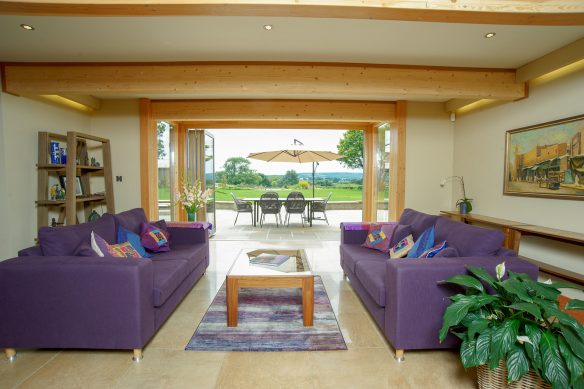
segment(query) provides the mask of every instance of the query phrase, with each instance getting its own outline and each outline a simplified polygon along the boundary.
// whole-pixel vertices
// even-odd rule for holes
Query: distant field
[[[330,201],[362,201],[362,189],[338,188],[317,188],[315,192],[315,197],[326,197],[331,191],[333,194]],[[230,194],[232,191],[238,198],[253,197],[259,197],[267,190],[252,188],[238,188],[234,189],[230,188],[228,189],[218,189],[216,192],[216,201],[232,201],[232,198]],[[168,188],[159,188],[159,200],[170,200],[169,190]],[[282,197],[285,198],[293,189],[283,189],[275,191]],[[312,197],[312,189],[307,190],[301,190],[301,191],[305,197]]]

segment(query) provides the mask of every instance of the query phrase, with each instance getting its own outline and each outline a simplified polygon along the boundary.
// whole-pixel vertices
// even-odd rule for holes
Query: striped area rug
[[[320,276],[316,276],[314,291],[315,296],[314,317],[314,327],[303,327],[301,296],[301,289],[241,289],[239,293],[239,319],[237,327],[226,327],[226,288],[224,283],[212,303],[185,349],[190,350],[223,351],[303,351],[346,350],[347,348]]]

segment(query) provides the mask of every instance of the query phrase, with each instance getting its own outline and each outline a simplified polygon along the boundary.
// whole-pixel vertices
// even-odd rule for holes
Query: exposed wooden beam
[[[578,40],[545,55],[517,69],[517,82],[526,82],[573,64],[580,61],[584,60],[584,37]]]
[[[157,161],[157,141],[156,122],[152,119],[151,103],[149,99],[140,99],[140,158],[141,206],[144,210],[149,220],[158,220],[157,190],[158,186]]]
[[[396,101],[396,120],[395,125],[390,126],[390,182],[389,205],[389,220],[396,221],[400,218],[402,213],[405,208],[405,188],[406,166],[406,131],[407,105],[407,101]]]
[[[285,121],[234,121],[185,121],[180,123],[189,129],[268,129],[272,131],[292,129],[309,129],[320,130],[324,129],[343,130],[364,130],[372,124],[369,122],[336,122],[314,121],[295,121],[291,122]]]
[[[446,102],[445,103],[445,111],[449,113],[455,112],[459,109],[474,103],[478,101],[477,99],[453,99]]]
[[[334,101],[304,100],[193,100],[183,101],[159,100],[152,102],[152,115],[154,119],[160,119],[182,121],[245,121],[290,122],[299,121],[304,123],[308,121],[325,122],[377,122],[393,120],[395,103],[386,102]]]
[[[376,155],[378,139],[378,127],[374,125],[370,125],[364,132],[364,156],[363,179],[363,208],[362,213],[363,221],[367,222],[376,221],[377,217],[375,204],[377,197],[377,176],[376,171],[377,167],[376,160]]]
[[[581,0],[434,0],[430,1],[424,0],[281,0],[184,0],[166,3],[159,0],[129,0],[121,3],[115,0],[24,0],[20,1],[0,1],[0,14],[90,16],[149,16],[172,15],[231,16],[256,16],[303,17],[393,20],[460,23],[525,25],[580,25],[584,23],[584,5]]]
[[[78,104],[82,105],[93,111],[99,110],[101,106],[101,101],[97,98],[90,95],[63,94],[62,93],[61,97],[74,102]]]
[[[159,94],[173,95],[177,98],[222,99],[297,99],[390,100],[417,98],[446,98],[515,100],[525,97],[525,84],[516,82],[515,70],[407,66],[294,63],[223,63],[116,64],[4,64],[5,91],[14,94],[86,94],[104,96],[126,95],[131,94],[144,97]]]

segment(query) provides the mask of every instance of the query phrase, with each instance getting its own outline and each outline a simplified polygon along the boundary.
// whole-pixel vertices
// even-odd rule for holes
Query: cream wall
[[[4,221],[3,226],[11,226],[3,232],[2,259],[15,256],[18,250],[34,244],[37,224],[35,202],[37,194],[37,179],[36,168],[39,131],[46,131],[58,133],[65,133],[70,130],[89,132],[90,119],[86,114],[69,109],[43,102],[1,93],[0,102],[0,107],[2,114],[1,126],[2,146],[2,168],[0,168],[0,181],[6,184],[5,198],[0,198],[3,204],[2,215]]]
[[[441,180],[452,175],[453,159],[453,124],[449,119],[449,115],[445,112],[443,103],[432,103],[408,102],[407,109],[406,134],[406,177],[405,206],[423,212],[436,214],[441,210],[452,208],[452,185],[448,185],[443,188],[439,187]]]
[[[91,134],[109,139],[111,144],[113,176],[115,200],[115,211],[119,212],[141,206],[140,189],[140,142],[139,133],[140,129],[139,114],[139,100],[103,100],[100,109],[92,115],[90,120]],[[122,182],[116,182],[116,176],[122,176]]]
[[[584,233],[584,201],[562,200],[508,196],[502,196],[502,187],[504,172],[505,133],[508,130],[577,115],[584,114],[584,71],[579,72],[530,89],[530,98],[494,107],[460,117],[455,124],[454,155],[454,174],[464,175],[468,196],[474,199],[473,204],[476,213],[508,219],[522,222]],[[584,248],[568,245],[551,243],[540,239],[530,238],[522,240],[520,254],[575,271],[584,275]]]

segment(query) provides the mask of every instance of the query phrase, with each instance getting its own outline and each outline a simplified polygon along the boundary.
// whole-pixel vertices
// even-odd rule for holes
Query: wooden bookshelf
[[[110,143],[108,139],[98,137],[73,131],[69,131],[66,135],[47,132],[38,132],[38,161],[37,165],[38,185],[36,207],[37,205],[37,223],[38,227],[49,225],[49,213],[52,208],[58,212],[58,223],[69,225],[78,223],[78,211],[84,209],[85,221],[96,205],[100,204],[105,205],[107,212],[115,213],[114,201]],[[50,164],[50,141],[57,141],[67,146],[67,159],[66,164]],[[61,178],[65,178],[65,199],[50,199],[49,194],[50,177],[57,177],[61,183]],[[102,159],[101,166],[93,166],[89,164],[88,149],[88,141],[95,143],[102,153]],[[101,193],[92,193],[91,186],[91,177],[103,177],[105,191]],[[77,178],[79,176],[83,194],[79,196],[76,192]]]

